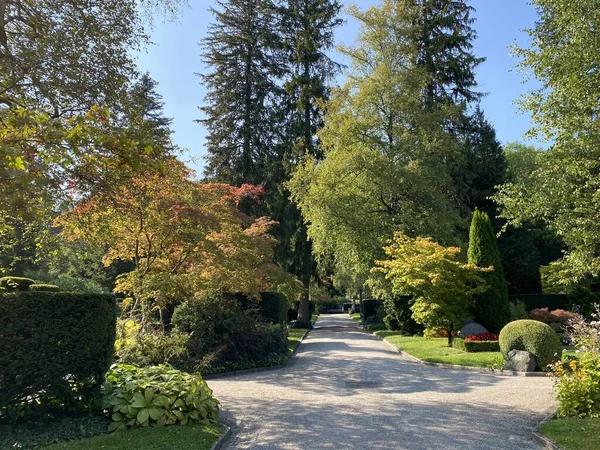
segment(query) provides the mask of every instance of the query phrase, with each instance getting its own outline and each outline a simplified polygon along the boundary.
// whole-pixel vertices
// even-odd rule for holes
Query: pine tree
[[[473,311],[475,316],[475,320],[481,323],[492,332],[498,332],[510,319],[509,303],[507,287],[496,241],[496,237],[489,217],[486,213],[476,209],[471,223],[468,253],[468,262],[479,267],[493,267],[494,271],[482,274],[489,287],[487,291],[474,297],[475,303]]]
[[[281,116],[283,123],[279,156],[274,162],[276,166],[271,169],[270,190],[274,195],[267,199],[270,214],[281,223],[276,233],[280,243],[276,252],[278,262],[301,279],[306,289],[307,296],[300,300],[298,326],[310,326],[308,289],[316,268],[312,254],[312,246],[308,240],[306,227],[300,211],[289,199],[290,195],[284,184],[290,177],[297,164],[306,156],[320,160],[323,154],[316,136],[317,131],[322,127],[323,117],[322,103],[329,98],[329,83],[341,67],[326,54],[334,45],[334,30],[343,22],[339,15],[342,5],[336,0],[284,0],[279,3],[279,10],[282,50],[285,63],[284,101],[282,105]]]
[[[207,90],[206,105],[200,108],[205,117],[199,121],[209,129],[206,146],[208,154],[205,175],[211,179],[236,185],[245,183],[258,184],[264,182],[265,164],[272,159],[277,123],[273,114],[273,104],[281,90],[277,83],[282,67],[276,50],[279,39],[272,31],[275,18],[274,6],[270,0],[217,0],[218,8],[210,8],[216,20],[209,28],[208,35],[202,43],[204,49],[203,60],[211,69],[210,73],[200,75]]]
[[[474,20],[471,15],[474,9],[463,0],[415,0],[414,39],[418,46],[418,66],[424,68],[431,77],[425,89],[424,96],[424,103],[429,108],[437,107],[441,104],[467,105],[478,101],[482,95],[474,90],[477,85],[475,77],[475,68],[486,59],[478,58],[472,52],[473,44],[476,34],[472,27]]]

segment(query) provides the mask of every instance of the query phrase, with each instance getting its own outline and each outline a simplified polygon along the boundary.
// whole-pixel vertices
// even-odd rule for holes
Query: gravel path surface
[[[530,438],[530,431],[556,407],[551,392],[551,380],[544,378],[504,377],[467,371],[458,371],[416,364],[404,359],[371,334],[364,332],[345,315],[322,315],[304,341],[295,357],[282,369],[209,380],[209,384],[231,420],[235,421],[234,432],[226,447],[230,449],[297,449],[308,450],[331,449],[412,449],[474,449],[478,450],[509,449],[520,450],[541,448]]]

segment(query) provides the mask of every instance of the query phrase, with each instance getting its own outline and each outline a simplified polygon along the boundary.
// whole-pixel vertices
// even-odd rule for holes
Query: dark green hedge
[[[510,300],[514,302],[519,300],[525,303],[528,312],[534,309],[547,307],[550,310],[563,309],[568,310],[569,299],[567,295],[561,294],[518,294],[516,295],[511,295]]]
[[[380,304],[381,306],[381,302],[377,300],[373,299],[367,299],[362,301],[362,309],[361,314],[366,318],[372,317],[377,315],[377,309]]]
[[[266,321],[272,323],[285,324],[287,317],[287,299],[282,293],[265,291],[260,293],[260,299],[256,298],[252,298],[243,293],[226,293],[223,297],[235,299],[241,308],[245,310],[251,309],[257,311],[259,315]]]
[[[288,308],[286,295],[276,292],[261,292],[260,294],[261,298],[259,308],[260,315],[270,322],[285,325],[287,318],[287,310]]]
[[[15,292],[0,295],[0,417],[7,416],[12,418],[27,414],[55,408],[74,408],[90,405],[112,360],[114,345],[117,308],[112,295],[46,292]]]
[[[500,351],[499,342],[497,341],[465,341],[465,339],[459,338],[454,338],[452,345],[453,347],[466,352],[493,352]]]

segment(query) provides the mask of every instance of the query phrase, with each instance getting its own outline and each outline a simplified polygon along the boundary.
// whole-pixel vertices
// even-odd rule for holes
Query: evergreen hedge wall
[[[112,295],[31,291],[0,294],[0,417],[15,417],[52,408],[75,408],[89,405],[100,387],[113,357],[117,311],[115,300]]]

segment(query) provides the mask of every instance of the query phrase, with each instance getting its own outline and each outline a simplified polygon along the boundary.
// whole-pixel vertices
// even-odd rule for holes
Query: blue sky
[[[143,71],[149,71],[151,76],[159,82],[159,92],[163,97],[166,115],[173,118],[174,138],[175,143],[187,150],[185,158],[200,174],[203,164],[205,129],[193,120],[200,118],[198,107],[202,104],[205,91],[195,73],[207,71],[200,58],[201,49],[198,43],[205,35],[212,18],[207,9],[213,0],[189,0],[190,8],[184,10],[178,23],[158,23],[151,36],[154,45],[138,57],[139,68]],[[519,113],[514,101],[521,94],[532,88],[534,84],[522,84],[522,77],[513,67],[516,61],[513,57],[509,56],[511,44],[516,41],[522,44],[527,44],[527,37],[522,30],[533,27],[536,17],[535,9],[526,0],[471,0],[470,4],[476,9],[474,29],[479,33],[473,49],[476,55],[487,57],[487,61],[479,66],[477,76],[480,91],[490,93],[481,101],[485,113],[496,129],[498,138],[501,142],[524,141],[523,135],[530,126],[529,116]],[[358,27],[352,21],[348,21],[337,33],[337,43],[352,44]],[[377,0],[358,0],[353,2],[363,9],[377,3]]]

